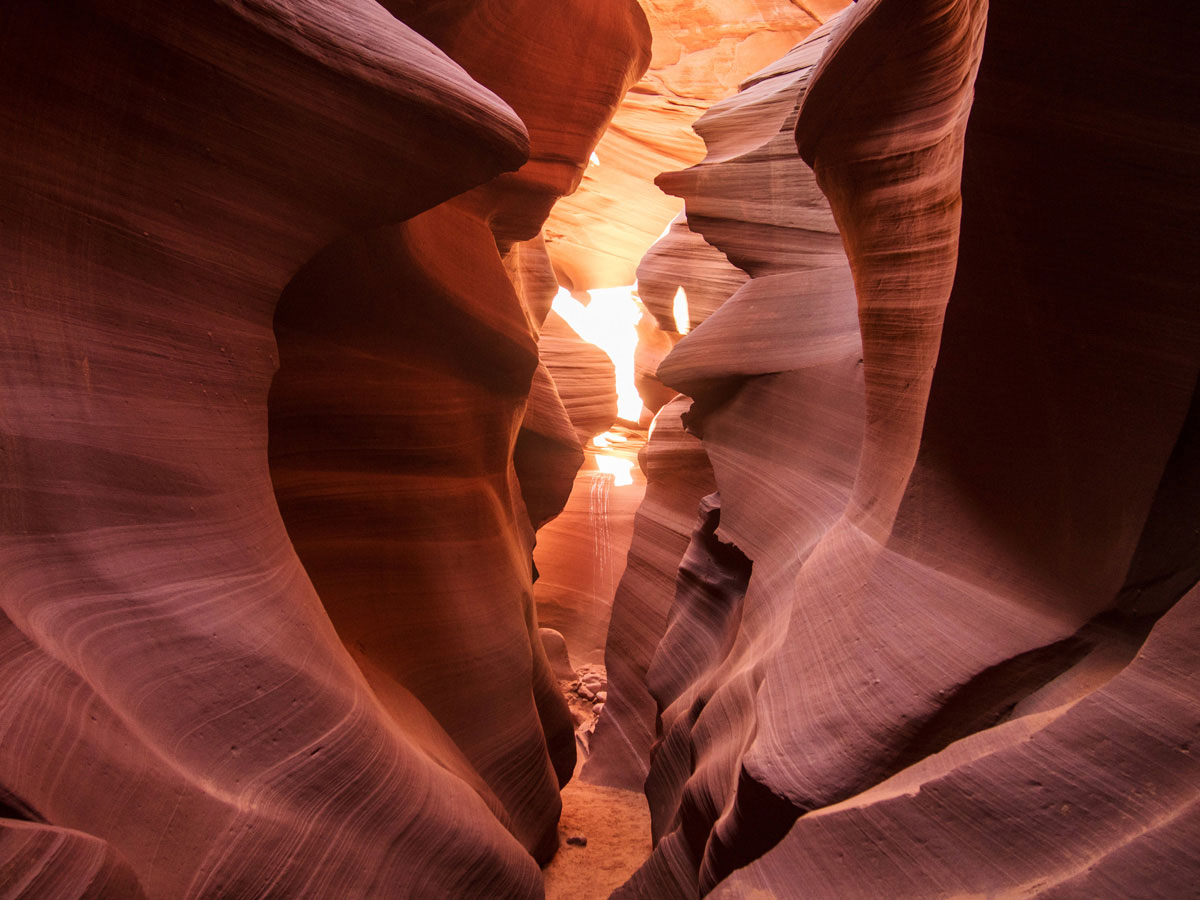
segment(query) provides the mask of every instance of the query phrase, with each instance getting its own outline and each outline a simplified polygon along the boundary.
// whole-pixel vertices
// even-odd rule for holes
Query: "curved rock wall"
[[[797,156],[792,132],[806,83],[831,34],[827,25],[763,73],[749,80],[738,95],[713,106],[695,127],[710,143],[709,158],[692,169],[659,177],[660,184],[686,197],[689,219],[663,238],[643,263],[658,297],[673,296],[673,284],[699,286],[694,317],[703,320],[659,368],[659,377],[696,399],[694,404],[675,402],[657,422],[646,453],[663,446],[648,474],[657,506],[669,508],[677,525],[664,545],[673,549],[667,573],[678,566],[685,551],[699,559],[714,557],[713,541],[734,541],[755,563],[749,607],[760,611],[754,645],[778,633],[791,607],[789,585],[804,554],[841,510],[853,473],[861,431],[860,350],[853,287],[833,218],[809,168]],[[700,601],[691,585],[704,580],[697,562],[673,586],[670,578],[642,579],[632,561],[617,600],[642,626],[656,625],[649,647],[632,645],[628,636],[611,629],[607,661],[610,671],[639,673],[623,685],[618,674],[596,736],[596,752],[585,770],[586,778],[630,786],[643,780],[651,737],[676,727],[685,735],[698,694],[678,689],[688,681],[705,681],[709,674],[694,667],[686,678],[670,671],[689,642],[663,638],[670,618],[685,635],[690,606]],[[754,242],[733,243],[740,269],[696,232],[722,247],[724,236],[752,232]],[[678,433],[680,414],[691,431],[704,437],[689,456],[669,449],[687,437]],[[795,520],[795,508],[807,509],[807,529],[790,534],[771,523]],[[752,677],[731,674],[754,663],[757,649],[741,663],[731,656],[719,678]],[[745,583],[736,597],[728,597],[726,619],[741,617]],[[722,493],[708,500],[710,511],[695,522],[699,500],[719,487]],[[754,728],[749,708],[732,712],[742,730]],[[732,647],[724,646],[700,668],[711,670]],[[677,793],[679,769],[657,790]],[[741,126],[761,116],[754,143]],[[779,184],[794,187],[795,196],[779,193]],[[650,554],[635,542],[634,555]],[[640,541],[664,539],[647,532]]]
[[[535,323],[519,271],[503,266],[496,244],[535,235],[553,194],[574,178],[522,174],[448,205],[443,202],[524,165],[538,130],[441,50],[372,3],[189,0],[166,7],[137,0],[69,0],[5,8],[0,15],[0,79],[11,88],[0,131],[5,298],[0,306],[0,446],[4,480],[0,648],[0,882],[53,897],[541,897],[536,860],[552,852],[558,788],[574,757],[571,724],[533,629],[529,553],[532,531],[511,459],[537,363]],[[593,140],[646,55],[644,24],[632,5],[593,14],[596,71],[572,72],[569,83],[595,96],[571,102],[581,131],[551,153],[551,171],[581,170]],[[542,430],[556,436],[557,398],[542,402]],[[268,468],[268,393],[277,364],[276,324],[282,367],[273,398]],[[517,106],[530,96],[498,79]]]
[[[354,238],[325,252],[292,280],[275,314],[282,363],[271,394],[272,472],[285,525],[344,643],[381,697],[407,690],[433,715],[496,797],[515,836],[541,862],[557,850],[558,791],[574,769],[573,725],[538,637],[532,595],[532,523],[542,524],[559,511],[567,468],[580,462],[547,366],[539,366],[536,330],[546,316],[547,268],[536,238],[551,204],[574,187],[619,98],[645,66],[645,21],[636,5],[563,4],[550,15],[534,4],[476,2],[394,9],[520,112],[530,132],[530,160],[519,169],[393,228]],[[513,465],[519,442],[524,483]]]
[[[669,232],[654,244],[639,263],[637,271],[639,294],[648,311],[653,315],[660,328],[666,331],[679,333],[675,312],[675,302],[678,290],[683,288],[687,303],[686,330],[693,329],[706,319],[749,279],[747,274],[731,264],[723,253],[690,228],[686,216],[681,213],[671,224]]]
[[[648,4],[650,27],[634,2],[456,0],[354,0],[63,0],[0,10],[0,269],[0,887],[21,897],[537,897],[575,747],[570,720],[535,625],[531,563],[534,529],[563,510],[585,433],[607,416],[553,359],[555,269],[577,289],[622,283],[678,201],[631,202],[629,173],[692,161],[682,122],[743,76],[766,47],[781,50],[835,10],[777,0]],[[648,790],[657,848],[621,897],[1189,896],[1200,872],[1197,762],[1198,465],[1195,146],[1192,6],[1173,2],[1135,18],[1111,0],[1077,11],[1014,0],[862,0],[705,116],[706,160],[660,180],[688,209],[643,265],[648,303],[666,326],[676,286],[696,291],[687,335],[657,370],[663,382],[692,396],[666,403],[641,457],[648,482],[608,633],[608,693],[587,777]],[[587,159],[623,95],[648,65],[650,29],[665,39],[590,169]],[[578,185],[610,201],[588,210],[553,203]],[[665,138],[650,114],[674,109]],[[617,235],[610,255],[584,252]]]
[[[642,76],[650,62],[651,33],[645,15],[635,0],[618,0],[598,5],[587,0],[569,0],[548,5],[538,0],[450,0],[431,4],[421,0],[387,0],[382,4],[444,50],[482,84],[504,97],[527,125],[531,136],[531,158],[518,172],[498,178],[475,195],[481,200],[479,207],[504,250],[510,242],[535,238],[558,200],[576,190],[582,180],[592,152],[629,87]],[[495,193],[508,194],[508,202],[495,203]]]
[[[541,235],[531,240],[515,244],[504,257],[504,264],[521,303],[538,329],[538,365],[533,377],[514,452],[514,463],[530,522],[536,530],[557,516],[565,506],[584,456],[576,423],[580,402],[570,399],[569,388],[579,389],[579,384],[552,372],[551,367],[555,362],[550,351],[547,325],[558,286]],[[602,428],[616,417],[615,387],[604,383],[599,393],[611,395],[608,403],[611,413]],[[589,408],[595,401],[589,398]]]
[[[1190,751],[1197,725],[1195,641],[1196,504],[1195,401],[1200,342],[1183,218],[1194,224],[1187,86],[1176,12],[1128,23],[1111,3],[1081,28],[1066,11],[964,0],[860,0],[830,34],[819,33],[700,122],[710,150],[705,165],[658,181],[686,198],[688,224],[752,277],[667,357],[658,375],[696,399],[684,420],[700,436],[719,491],[719,527],[711,497],[680,568],[669,610],[655,593],[654,650],[641,681],[611,688],[586,774],[617,781],[638,771],[637,737],[656,733],[646,781],[657,841],[653,857],[615,897],[930,897],[980,895],[1127,897],[1188,895],[1200,870],[1197,771]],[[648,649],[610,634],[610,673],[620,659],[637,677]],[[843,265],[821,265],[839,232]],[[794,132],[800,155],[785,165],[783,141]],[[735,547],[748,558],[749,579],[736,578]],[[767,99],[791,80],[789,105]],[[752,179],[777,156],[776,177]]]
[[[536,344],[485,224],[447,203],[406,222],[329,249],[297,274],[280,299],[275,322],[281,362],[270,396],[271,468],[279,508],[293,543],[344,645],[382,698],[407,690],[433,715],[501,801],[520,841],[537,855],[548,859],[556,846],[558,768],[564,780],[574,766],[569,720],[557,700],[546,661],[531,631],[531,532],[512,461],[516,435],[537,361]],[[548,759],[547,743],[566,755]]]
[[[694,119],[711,105],[733,93],[741,81],[793,45],[846,4],[844,0],[642,0],[653,38],[653,54],[647,74],[625,95],[609,129],[595,149],[598,163],[587,168],[579,191],[555,206],[546,227],[549,248],[562,281],[577,290],[632,285],[639,260],[681,208],[678,200],[655,189],[650,181],[660,172],[692,164],[704,155],[704,146],[692,129]]]
[[[685,431],[680,418],[691,403],[682,395],[665,406],[656,417],[649,439],[639,454],[639,465],[646,479],[645,496],[637,510],[626,564],[614,597],[605,650],[608,690],[604,714],[598,721],[591,745],[592,752],[581,773],[582,780],[632,790],[641,790],[647,774],[649,752],[656,735],[657,707],[645,681],[650,661],[665,630],[679,564],[687,548],[699,499],[715,490],[711,468],[700,441]]]

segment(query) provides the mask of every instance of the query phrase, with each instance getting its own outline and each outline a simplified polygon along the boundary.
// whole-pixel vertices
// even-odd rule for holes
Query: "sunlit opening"
[[[643,404],[636,387],[634,360],[638,340],[637,325],[643,315],[641,305],[634,298],[637,284],[615,288],[589,290],[591,301],[586,307],[575,299],[566,288],[561,287],[551,306],[581,338],[600,347],[611,359],[615,367],[619,417],[635,423],[640,419]]]
[[[590,156],[589,164],[599,166],[600,164],[600,160],[596,152],[593,151]]]
[[[633,485],[632,470],[634,464],[632,460],[612,455],[602,454],[596,454],[595,459],[600,472],[613,476],[613,486],[618,487]]]
[[[676,292],[673,303],[673,314],[677,332],[681,335],[686,335],[690,328],[690,314],[686,292],[682,286],[679,286]]]
[[[598,448],[605,448],[615,444],[627,443],[628,438],[620,433],[610,431],[597,435],[592,438],[592,445]]]

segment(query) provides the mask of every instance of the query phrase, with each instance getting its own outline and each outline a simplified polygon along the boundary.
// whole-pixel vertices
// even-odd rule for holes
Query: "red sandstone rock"
[[[630,440],[606,449],[587,448],[586,461],[576,476],[574,489],[561,515],[538,532],[534,558],[540,576],[534,587],[539,623],[562,633],[575,666],[602,662],[613,597],[622,573],[633,534],[634,518],[645,493],[645,478],[633,465],[642,442],[635,432],[626,431]],[[623,462],[630,468],[628,484],[619,484],[615,473],[602,471],[599,464],[612,461]]]
[[[479,82],[506,99],[530,130],[531,158],[518,172],[497,179],[474,195],[504,250],[510,242],[535,238],[557,201],[578,187],[594,150],[624,94],[642,75],[650,61],[650,34],[644,13],[634,0],[617,0],[599,5],[588,0],[566,0],[548,5],[540,0],[455,0],[431,4],[422,0],[384,0],[383,4],[448,53]],[[503,203],[494,202],[497,191],[508,196]],[[512,203],[518,195],[524,202]]]
[[[1037,693],[1013,719],[955,743],[857,796],[801,817],[778,848],[728,879],[709,895],[723,900],[785,895],[801,887],[806,896],[855,900],[885,896],[916,900],[945,896],[1017,894],[1045,898],[1175,898],[1195,895],[1200,827],[1200,766],[1193,751],[1198,728],[1195,704],[1200,678],[1193,651],[1200,636],[1200,591],[1193,590],[1159,621],[1138,653],[1097,674],[1085,695],[1073,690],[1037,709]]]
[[[828,227],[811,228],[811,185],[784,178],[755,198],[752,172],[763,138],[795,121],[771,101],[756,124],[752,96],[781,82],[794,59],[752,81],[740,125],[734,99],[705,167],[659,183],[696,191],[704,216],[688,193],[688,222],[755,278],[676,348],[659,375],[699,397],[688,420],[702,434],[722,498],[718,538],[737,546],[754,564],[743,598],[735,584],[714,595],[685,589],[698,568],[715,587],[723,569],[696,556],[682,571],[669,626],[645,675],[664,729],[646,780],[658,842],[652,859],[615,897],[915,897],[978,895],[1125,897],[1188,895],[1199,871],[1196,770],[1188,750],[1200,721],[1192,683],[1196,592],[1175,604],[1196,573],[1195,507],[1167,496],[1196,497],[1195,394],[1200,345],[1182,235],[1167,207],[1191,191],[1181,125],[1187,118],[1177,23],[1158,15],[1130,33],[1113,8],[1081,29],[1067,14],[983,2],[862,0],[831,39],[801,106],[795,136],[831,205],[848,254],[861,326],[864,400],[849,401],[835,362],[850,339],[845,270],[813,268],[810,255],[828,253]],[[759,289],[777,329],[815,296],[817,342],[762,341],[762,362],[737,354],[755,332],[740,307]],[[773,445],[761,426],[798,427],[797,411],[778,412],[799,397],[806,427]],[[794,495],[773,507],[769,490],[791,473]],[[815,232],[812,245],[778,240],[780,227]],[[770,209],[774,192],[793,215],[792,224]],[[1052,46],[1039,39],[1061,29],[1073,39]],[[1123,252],[1133,228],[1145,253]],[[1115,48],[1138,65],[1115,71]]]
[[[521,426],[514,449],[514,462],[528,516],[535,530],[539,529],[564,509],[573,486],[576,474],[584,462],[585,454],[579,443],[579,437],[565,407],[555,381],[544,363],[539,362],[533,377]]]
[[[674,347],[673,335],[660,329],[653,316],[643,313],[636,326],[638,339],[634,357],[634,382],[644,407],[643,418],[648,425],[654,414],[677,395],[678,391],[663,384],[657,374],[658,367]]]
[[[291,4],[286,28],[273,5],[77,3],[11,6],[3,14],[3,82],[13,88],[4,112],[3,145],[6,299],[3,305],[3,422],[8,498],[4,506],[1,779],[31,817],[96,836],[120,854],[148,897],[250,896],[268,886],[290,896],[320,896],[333,889],[387,897],[539,892],[538,871],[494,815],[504,814],[442,731],[415,702],[402,729],[343,650],[284,533],[267,473],[266,399],[275,363],[271,316],[278,295],[302,262],[352,227],[408,216],[523,160],[526,140],[519,120],[438,51],[368,3]],[[83,837],[72,859],[98,858]]]
[[[445,729],[503,806],[514,832],[531,853],[548,858],[556,845],[557,788],[574,766],[570,723],[533,631],[530,557],[533,537],[511,458],[537,358],[535,340],[484,223],[446,203],[407,222],[333,247],[302,269],[283,294],[275,318],[281,362],[270,399],[272,479],[287,530],[341,639],[381,697],[409,691]],[[529,684],[541,685],[545,703],[530,693]],[[565,756],[547,757],[547,743]],[[461,266],[463,256],[476,260],[471,268]],[[481,721],[478,702],[491,714]]]
[[[713,103],[732,94],[742,80],[780,55],[844,5],[844,0],[666,0],[643,4],[654,39],[649,72],[624,98],[610,128],[596,148],[597,164],[586,169],[579,191],[557,204],[547,223],[548,246],[564,283],[579,290],[632,284],[639,261],[680,209],[680,202],[655,189],[649,182],[660,172],[695,163],[704,153],[703,145],[691,129],[694,119]]]
[[[577,432],[553,376],[547,366],[542,340],[539,334],[539,364],[535,371],[514,452],[514,465],[521,484],[521,491],[531,523],[536,531],[559,514],[565,507],[577,473],[584,460],[580,436]],[[504,258],[504,264],[521,303],[538,329],[542,329],[558,290],[558,285],[541,236],[531,241],[515,244]],[[615,399],[610,404],[615,418]]]
[[[132,870],[112,847],[94,836],[71,830],[20,820],[0,819],[0,886],[8,897],[51,898],[87,898],[91,900],[144,900],[145,896]]]
[[[746,273],[731,265],[723,253],[688,227],[686,217],[682,214],[672,222],[669,232],[652,246],[638,265],[637,276],[640,297],[661,328],[669,332],[677,332],[674,304],[677,292],[682,287],[687,301],[688,319],[685,325],[689,330],[699,325],[749,279]]]
[[[580,179],[587,149],[639,63],[640,20],[631,4],[392,3],[521,111],[535,137],[531,165],[451,205],[436,205],[524,161],[527,136],[509,108],[411,31],[357,0],[151,4],[70,0],[0,12],[0,81],[15,88],[0,117],[6,299],[0,305],[0,440],[5,476],[0,604],[0,884],[34,896],[539,897],[540,881],[526,850],[545,855],[572,738],[531,612],[530,524],[554,515],[573,454],[572,428],[535,342],[549,286],[544,263],[512,243],[536,233],[554,196]],[[763,72],[708,118],[709,159],[662,184],[689,196],[689,223],[753,277],[673,351],[660,375],[698,398],[682,434],[683,399],[667,405],[644,455],[650,482],[609,636],[609,693],[589,772],[650,787],[658,849],[625,896],[910,896],[1023,893],[1054,897],[1186,896],[1197,882],[1195,592],[1176,602],[1196,576],[1198,342],[1191,256],[1195,224],[1187,11],[1168,9],[1132,22],[1105,3],[1082,29],[1074,13],[1012,2],[992,9],[974,105],[971,90],[984,30],[983,0],[862,0],[826,55],[796,124],[796,104],[820,39]],[[283,366],[271,412],[278,497],[323,597],[319,600],[279,520],[266,463],[274,304],[291,281],[279,318]],[[564,38],[582,68],[553,67],[519,48],[583,20],[595,26]],[[745,278],[706,252],[685,263],[732,287]],[[839,239],[810,173],[787,147],[793,127],[842,228]],[[626,249],[658,229],[612,216]],[[572,281],[613,277],[579,263]]]
[[[676,571],[689,542],[698,501],[715,488],[704,451],[698,440],[684,431],[679,417],[690,406],[687,398],[679,397],[658,413],[648,441],[638,457],[647,481],[644,500],[637,511],[627,563],[614,599],[605,652],[609,690],[604,715],[599,719],[591,745],[592,753],[580,774],[585,781],[640,791],[647,773],[650,748],[655,738],[657,707],[646,686],[646,670],[663,634],[674,591]]]
[[[575,677],[575,671],[571,665],[567,646],[563,635],[557,631],[546,627],[540,627],[539,633],[554,675],[560,681],[572,681]]]
[[[611,359],[598,347],[585,341],[556,313],[551,310],[541,329],[538,346],[539,355],[551,375],[581,446],[595,435],[607,430],[617,419],[615,370]]]
[[[84,0],[7,9],[2,15],[3,82],[12,88],[0,150],[7,299],[0,310],[5,478],[1,647],[0,780],[8,808],[34,821],[1,829],[7,875],[39,885],[51,864],[54,896],[253,896],[540,897],[540,876],[527,851],[551,853],[559,783],[570,773],[572,726],[531,625],[530,535],[510,456],[536,362],[535,334],[483,219],[508,236],[539,220],[544,186],[516,179],[519,202],[502,186],[470,197],[469,213],[445,207],[340,243],[293,281],[279,319],[284,360],[271,445],[282,500],[316,581],[330,587],[326,611],[301,567],[277,510],[267,463],[267,391],[275,366],[274,305],[298,268],[344,234],[411,217],[525,162],[527,130],[510,108],[437,49],[370,3],[186,2],[170,6]],[[598,51],[597,63],[628,73],[604,89],[611,105],[643,50],[635,42]],[[464,580],[491,560],[495,594],[478,582],[468,620],[454,614]],[[596,102],[579,121],[595,132],[611,112]],[[478,504],[451,522],[430,517],[456,503]],[[444,427],[455,411],[479,410],[478,422]],[[428,465],[465,468],[440,483]],[[484,692],[461,703],[464,679]],[[581,169],[587,154],[556,165]],[[405,546],[414,556],[378,555]]]
[[[657,373],[670,387],[689,391],[699,399],[690,418],[694,427],[741,389],[745,402],[722,412],[722,433],[729,449],[713,443],[731,474],[762,486],[747,491],[757,530],[769,530],[772,519],[790,516],[779,503],[799,503],[819,511],[818,522],[837,514],[826,484],[815,485],[824,496],[816,503],[777,489],[790,479],[811,479],[802,468],[814,462],[798,453],[786,477],[779,472],[787,440],[805,441],[815,422],[818,433],[832,431],[841,479],[850,479],[861,426],[852,415],[832,430],[822,427],[821,402],[853,408],[859,402],[856,366],[860,354],[853,288],[834,222],[809,170],[796,155],[792,133],[800,92],[824,45],[824,37],[803,45],[747,82],[742,93],[711,108],[695,127],[709,142],[709,158],[688,171],[661,176],[658,183],[685,196],[690,217],[694,207],[706,214],[700,232],[679,220],[643,261],[638,273],[646,301],[661,324],[672,321],[675,288],[686,287],[694,332],[677,345]],[[615,602],[605,659],[614,686],[583,774],[588,781],[639,788],[646,777],[650,744],[658,727],[656,704],[648,692],[645,674],[664,631],[676,588],[670,575],[687,549],[701,499],[714,490],[707,454],[697,446],[692,455],[664,452],[657,459],[635,537],[626,574]],[[661,414],[646,452],[690,440],[674,431],[689,403],[681,398]],[[723,252],[725,239],[743,254],[746,271],[735,267]],[[670,569],[652,578],[646,570],[646,558]],[[746,376],[796,372],[745,384]],[[762,432],[763,421],[778,431],[772,439]],[[734,523],[740,512],[740,494],[734,492]],[[827,380],[844,388],[834,392],[820,385]],[[754,232],[749,249],[739,234]],[[762,576],[764,582],[779,583],[787,578]],[[779,193],[780,184],[793,189],[795,196]],[[664,708],[675,699],[659,696]],[[779,562],[794,570],[797,560]]]
[[[512,246],[537,235],[552,202],[575,187],[589,151],[625,89],[644,67],[644,22],[637,8],[559,7],[552,16],[533,5],[479,2],[423,7],[394,3],[397,12],[436,41],[470,73],[519,108],[530,130],[531,160],[511,177],[498,178],[400,226],[348,241],[329,250],[296,277],[275,316],[282,361],[272,394],[272,473],[285,523],[341,637],[380,695],[408,690],[434,715],[502,806],[507,824],[529,852],[544,863],[557,849],[558,788],[570,777],[575,761],[572,722],[537,635],[532,593],[532,529],[558,514],[578,452],[546,366],[538,367],[534,330],[545,313],[548,269],[537,245]],[[499,251],[519,254],[506,268]]]
[[[706,458],[734,491],[722,529],[746,532],[738,540],[756,549],[757,584],[776,585],[763,598],[757,587],[750,601],[776,610],[760,627],[775,628],[789,606],[789,597],[778,586],[791,580],[798,562],[795,544],[779,533],[774,560],[760,534],[773,532],[770,522],[790,518],[794,507],[809,509],[808,546],[840,510],[829,484],[814,480],[809,469],[841,472],[843,499],[850,479],[861,427],[851,415],[844,427],[828,428],[831,409],[853,410],[857,402],[859,348],[854,294],[844,256],[834,248],[822,257],[791,252],[791,257],[811,262],[807,270],[778,273],[778,265],[750,265],[751,281],[715,250],[701,257],[709,283],[743,285],[675,349],[658,373],[670,384],[691,392],[698,400],[684,420],[705,436]],[[811,241],[812,232],[786,227],[787,217],[804,216],[836,235],[831,215],[814,186],[805,195],[812,206],[796,212],[777,195],[771,207],[771,185],[812,183],[813,176],[795,154],[790,129],[804,84],[824,41],[827,29],[796,50],[771,78],[753,80],[754,88],[713,107],[707,116],[724,121],[739,119],[735,108],[745,101],[760,109],[766,96],[779,111],[774,117],[776,132],[761,129],[759,146],[728,130],[745,157],[736,156],[714,140],[712,157],[736,160],[724,184],[714,162],[673,178],[691,206],[695,198],[713,214],[704,222],[720,234],[737,233],[738,227],[759,227],[740,220],[747,207],[736,203],[721,207],[703,192],[718,184],[722,196],[758,197],[755,220],[785,222],[769,231],[773,243],[760,249],[766,255],[773,246],[784,257],[792,246]],[[669,727],[683,712],[666,710],[681,694],[665,687],[680,680],[669,672],[677,651],[659,646],[656,697],[663,712],[662,727]],[[688,594],[697,578],[681,575],[675,596],[659,594],[658,620],[687,618]],[[586,771],[587,777],[621,782],[617,764],[604,759],[606,728],[598,732],[598,752]],[[685,543],[694,526],[697,507],[709,489],[675,497],[677,513],[687,524],[681,535]],[[624,692],[639,690],[617,681],[613,723],[620,732],[640,733],[638,724],[622,721]],[[833,437],[825,454],[841,460],[833,464],[804,454]],[[609,668],[619,670],[620,639],[610,637]],[[696,257],[690,253],[679,260],[685,274]],[[655,728],[654,718],[643,718],[639,728]],[[793,463],[785,462],[789,444],[796,452]],[[728,600],[741,615],[741,596]],[[654,265],[665,267],[665,254]],[[722,208],[728,219],[714,216]]]

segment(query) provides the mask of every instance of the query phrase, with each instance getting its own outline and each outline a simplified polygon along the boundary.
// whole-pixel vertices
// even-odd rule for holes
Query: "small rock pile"
[[[586,758],[589,752],[590,739],[595,729],[596,721],[603,709],[607,695],[606,668],[600,664],[584,664],[575,673],[575,679],[560,681],[574,721],[577,745],[582,757]]]

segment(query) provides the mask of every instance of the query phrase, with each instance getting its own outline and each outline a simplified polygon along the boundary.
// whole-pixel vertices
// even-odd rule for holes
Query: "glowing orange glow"
[[[615,367],[619,417],[636,423],[641,415],[643,404],[635,383],[634,359],[638,338],[636,326],[642,317],[642,307],[635,298],[636,284],[617,288],[589,290],[591,301],[586,307],[574,298],[566,288],[560,288],[551,306],[581,338],[601,348],[611,359]]]
[[[628,438],[620,433],[610,431],[592,437],[592,445],[599,448],[609,447],[613,444],[627,443]]]
[[[606,454],[597,454],[595,458],[598,467],[601,473],[613,475],[613,487],[619,487],[633,485],[632,470],[634,461],[619,456]]]
[[[676,292],[673,303],[673,314],[677,332],[681,335],[686,335],[690,329],[690,313],[687,296],[683,287],[679,286]]]

